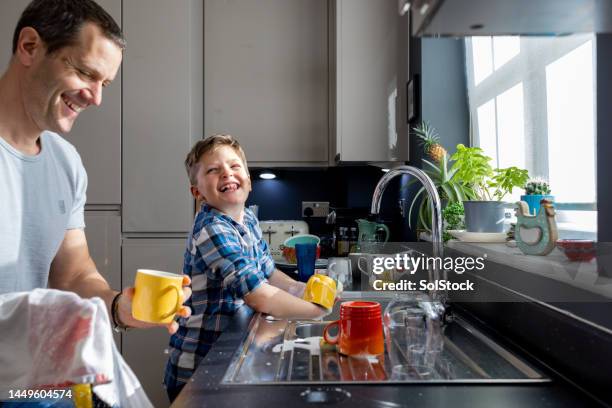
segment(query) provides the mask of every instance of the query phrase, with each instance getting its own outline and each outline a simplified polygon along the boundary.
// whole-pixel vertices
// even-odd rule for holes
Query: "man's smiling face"
[[[115,77],[122,61],[122,50],[111,40],[104,36],[98,26],[92,23],[85,23],[81,29],[75,44],[62,48],[49,55],[44,52],[39,52],[27,72],[23,87],[23,99],[24,108],[31,119],[40,130],[49,130],[61,133],[69,132],[80,112],[92,105],[99,106],[102,101],[102,88],[108,86]]]

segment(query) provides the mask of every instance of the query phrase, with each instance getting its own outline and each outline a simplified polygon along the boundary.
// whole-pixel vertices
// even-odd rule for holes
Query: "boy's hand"
[[[134,287],[130,287],[124,289],[119,297],[117,311],[119,319],[123,324],[129,327],[138,328],[166,327],[170,334],[174,334],[178,329],[178,324],[175,320],[168,324],[160,323],[158,324],[145,322],[135,319],[132,315],[132,305],[135,289]],[[190,298],[192,291],[190,287],[191,281],[188,276],[184,275],[182,285],[183,283],[183,303]],[[176,315],[185,318],[191,316],[191,309],[183,305]]]
[[[320,315],[315,318],[314,320],[321,320],[332,313],[333,309],[334,308],[327,309],[321,306],[317,305],[316,305],[320,311]]]

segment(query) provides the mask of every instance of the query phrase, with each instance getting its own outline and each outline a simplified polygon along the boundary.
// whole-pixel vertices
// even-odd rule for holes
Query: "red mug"
[[[382,322],[382,312],[380,303],[371,301],[350,301],[341,303],[340,312],[340,319],[330,323],[325,327],[323,335],[326,342],[332,344],[338,344],[338,349],[341,354],[352,356],[365,355],[378,355],[384,353],[384,342]],[[338,326],[338,335],[331,337],[328,332],[334,326]]]

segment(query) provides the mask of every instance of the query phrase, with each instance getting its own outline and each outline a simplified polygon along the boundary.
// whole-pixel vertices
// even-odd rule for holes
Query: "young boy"
[[[179,321],[180,328],[170,339],[170,355],[165,374],[165,383],[169,397],[172,401],[188,380],[199,363],[228,324],[236,310],[245,303],[256,311],[280,317],[317,318],[326,315],[326,310],[301,299],[305,285],[295,281],[276,269],[254,214],[244,206],[251,189],[251,182],[245,155],[238,142],[230,135],[216,135],[197,142],[187,156],[185,164],[190,181],[192,195],[202,204],[194,222],[193,230],[188,240],[184,260],[183,273],[191,277],[193,294],[185,304],[192,308],[192,315]]]

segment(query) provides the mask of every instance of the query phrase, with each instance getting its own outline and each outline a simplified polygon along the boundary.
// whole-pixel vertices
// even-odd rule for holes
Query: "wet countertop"
[[[252,310],[245,306],[238,310],[228,328],[214,345],[193,376],[174,402],[172,407],[238,407],[279,406],[304,407],[322,405],[344,407],[499,407],[565,407],[596,406],[596,402],[592,400],[577,388],[550,372],[544,372],[553,379],[550,383],[530,384],[343,384],[317,385],[227,385],[220,383],[239,346],[247,334],[249,324],[254,315]]]

